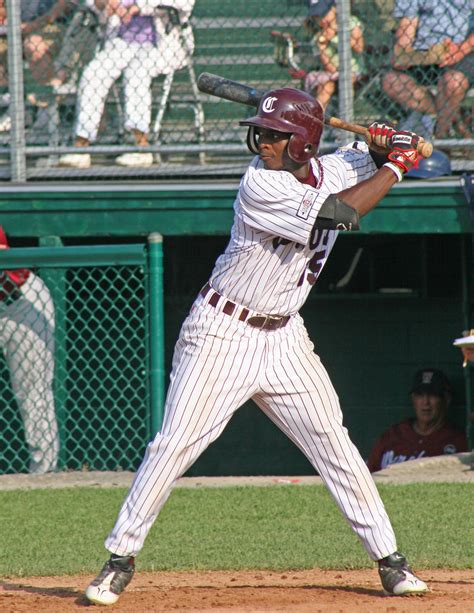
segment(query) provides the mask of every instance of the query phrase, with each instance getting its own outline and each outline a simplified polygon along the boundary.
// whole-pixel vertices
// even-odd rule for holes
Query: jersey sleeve
[[[327,195],[322,193],[308,185],[300,183],[290,172],[267,170],[259,166],[259,159],[255,158],[242,180],[237,198],[240,206],[237,211],[245,223],[254,228],[285,239],[302,244],[307,244],[318,213]]]
[[[320,159],[324,166],[331,170],[331,174],[333,178],[337,183],[337,188],[330,189],[331,193],[336,193],[353,186],[373,176],[377,170],[375,163],[370,154],[367,144],[361,141],[356,141],[338,149],[333,153],[321,157]]]

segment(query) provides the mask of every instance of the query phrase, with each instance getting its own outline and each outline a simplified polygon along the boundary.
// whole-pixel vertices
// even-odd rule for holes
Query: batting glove
[[[396,132],[394,128],[386,123],[378,122],[373,122],[368,129],[367,143],[371,149],[380,153],[386,153],[390,150],[389,139]]]
[[[388,137],[387,141],[388,145],[391,150],[387,158],[404,173],[414,168],[418,167],[420,159],[420,155],[417,150],[418,142],[419,144],[421,138],[414,133],[406,131],[395,131]]]

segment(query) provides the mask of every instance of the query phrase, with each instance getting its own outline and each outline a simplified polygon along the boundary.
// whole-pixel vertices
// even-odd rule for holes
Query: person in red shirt
[[[54,363],[54,338],[55,318],[54,305],[49,290],[43,281],[29,269],[17,269],[15,270],[0,270],[0,346],[9,369],[11,383],[23,422],[26,442],[30,453],[29,472],[38,474],[56,470],[59,451],[59,440],[53,389]],[[0,225],[0,249],[8,249],[9,245],[3,228]]]
[[[447,422],[447,413],[451,400],[451,385],[446,375],[438,369],[428,368],[416,372],[411,392],[411,396],[415,417],[396,424],[387,429],[376,442],[369,456],[367,463],[370,471],[375,472],[383,469],[392,464],[420,458],[457,453],[467,451],[467,440],[465,434],[450,426]]]

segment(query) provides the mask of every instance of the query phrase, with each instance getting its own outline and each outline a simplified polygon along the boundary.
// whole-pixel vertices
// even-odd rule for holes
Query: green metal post
[[[164,342],[164,315],[163,292],[163,236],[158,233],[152,233],[148,236],[149,254],[149,335],[150,361],[150,401],[151,405],[150,422],[152,437],[161,430],[164,413],[165,389]]]
[[[67,398],[66,379],[67,375],[66,360],[67,351],[66,346],[66,285],[64,268],[43,268],[40,275],[50,291],[55,309],[55,346],[54,397],[60,444],[58,467],[60,469],[66,465],[66,439],[67,435],[66,422],[67,417],[66,406]],[[61,237],[56,236],[46,236],[39,239],[40,247],[62,247]]]
[[[469,242],[464,234],[461,237],[462,259],[462,281],[463,303],[463,329],[468,330],[472,328],[471,312],[472,288],[472,273],[469,256]],[[465,417],[466,419],[466,433],[468,440],[469,449],[474,449],[474,430],[471,416],[473,411],[472,384],[472,378],[471,367],[473,366],[468,363],[464,371],[466,409]],[[471,248],[474,255],[474,242],[471,238]]]

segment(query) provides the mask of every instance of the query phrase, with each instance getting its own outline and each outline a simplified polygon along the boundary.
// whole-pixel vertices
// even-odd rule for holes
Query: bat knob
[[[433,147],[432,143],[424,141],[421,140],[418,145],[417,150],[419,154],[425,158],[429,158],[432,155],[433,151]]]

